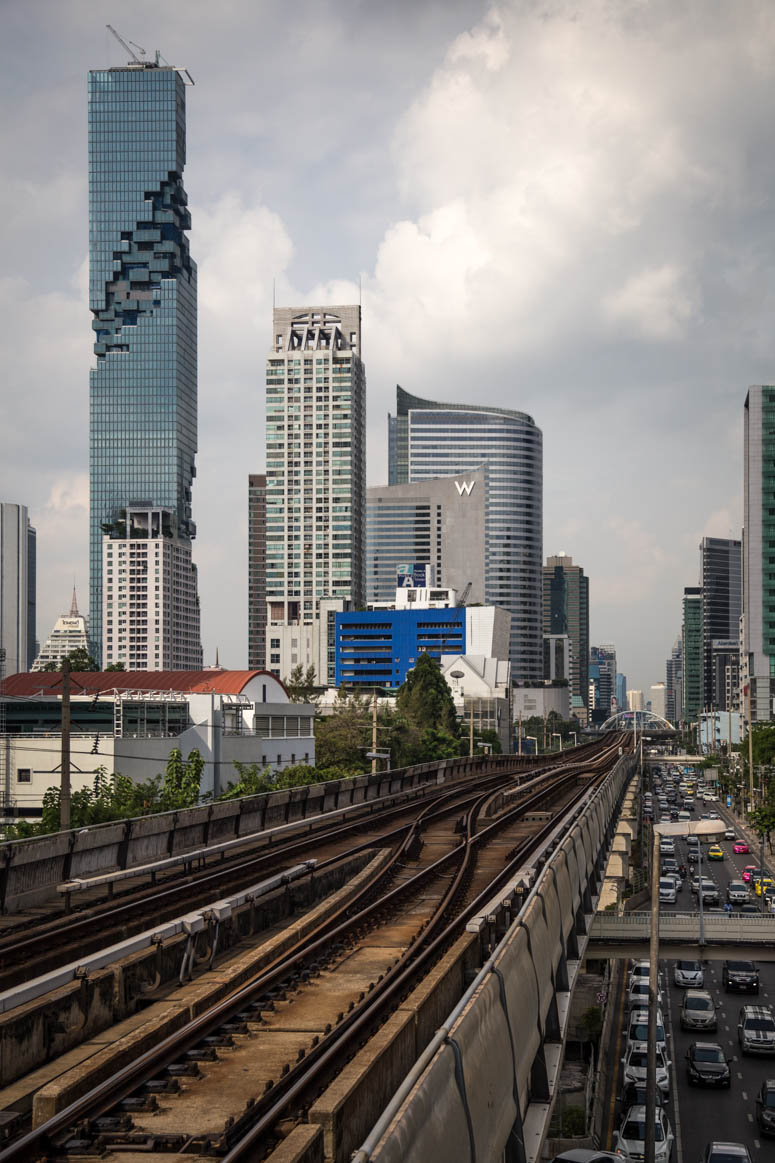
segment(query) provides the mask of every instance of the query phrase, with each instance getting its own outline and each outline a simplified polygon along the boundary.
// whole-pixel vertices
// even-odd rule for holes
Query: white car
[[[630,972],[628,989],[636,979],[643,979],[648,980],[650,969],[650,965],[649,961],[635,961],[632,966]]]
[[[648,1042],[648,1009],[632,1010],[630,1015],[627,1036],[627,1046],[637,1042]],[[661,1009],[657,1009],[656,1045],[666,1054],[666,1040],[663,1014]]]
[[[704,973],[700,962],[693,960],[679,960],[675,963],[673,978],[675,985],[684,988],[702,989],[704,985]]]
[[[628,1045],[626,1054],[621,1060],[624,1068],[623,1077],[625,1086],[628,1082],[645,1085],[647,1073],[647,1056],[648,1046],[647,1042],[635,1042]],[[657,1086],[664,1096],[668,1098],[670,1087],[669,1069],[672,1063],[666,1057],[663,1050],[657,1047]]]
[[[619,1131],[614,1136],[614,1146],[617,1154],[622,1158],[628,1160],[643,1160],[644,1156],[646,1131],[646,1106],[633,1106],[626,1113]],[[654,1163],[669,1163],[672,1152],[674,1137],[667,1116],[662,1108],[657,1108],[656,1115]]]
[[[630,985],[627,996],[627,1005],[628,1009],[642,1009],[648,1006],[649,985],[648,978],[633,979]],[[662,1008],[663,1000],[661,990],[657,989],[657,1005]]]

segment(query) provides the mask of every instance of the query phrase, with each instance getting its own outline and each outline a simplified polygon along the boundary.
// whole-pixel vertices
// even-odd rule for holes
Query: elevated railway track
[[[504,773],[436,795],[415,810],[412,820],[392,816],[357,846],[391,850],[384,859],[373,861],[356,895],[244,986],[116,1071],[41,1125],[25,1133],[0,1154],[0,1162],[100,1155],[124,1160],[197,1156],[230,1161],[267,1159],[289,1129],[303,1121],[311,1103],[451,945],[497,889],[530,859],[539,860],[559,822],[614,765],[627,741],[616,735],[580,758],[576,756],[515,785],[504,795]],[[319,862],[340,860],[341,850],[324,855],[325,844],[353,846],[352,834],[314,838]],[[304,850],[287,843],[279,852],[257,854],[256,860],[297,860]],[[130,903],[106,907],[105,916]],[[249,875],[255,880],[258,866],[252,863]],[[310,843],[307,837],[294,840],[292,845]]]

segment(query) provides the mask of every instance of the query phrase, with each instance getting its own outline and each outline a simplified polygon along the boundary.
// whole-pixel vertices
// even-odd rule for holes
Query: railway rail
[[[170,1158],[193,1154],[234,1162],[265,1158],[290,1125],[302,1118],[309,1104],[422,977],[499,886],[542,850],[561,813],[569,813],[617,760],[623,740],[618,736],[594,758],[562,765],[515,804],[507,806],[485,824],[486,813],[502,790],[496,784],[471,795],[443,854],[434,858],[427,838],[434,828],[444,827],[438,801],[426,805],[404,832],[389,862],[343,909],[327,918],[316,931],[245,986],[110,1077],[46,1123],[24,1135],[0,1154],[0,1163],[114,1152],[123,1160],[157,1154]],[[268,1032],[279,1008],[318,990],[324,978],[330,983],[367,934],[379,932],[380,939],[406,915],[414,917],[415,931],[389,951],[388,962],[380,973],[312,1037],[310,1029],[294,1063],[285,1063],[275,1077],[265,1079],[262,1093],[248,1093],[255,1082],[248,1064],[258,1051],[259,1034]],[[233,1103],[248,1094],[242,1109],[227,1116],[218,1130],[213,1130],[210,1097],[214,1088]],[[525,830],[525,816],[546,814],[514,843],[510,829]],[[421,835],[424,839],[424,867],[410,868],[410,853],[416,857]],[[476,871],[494,849],[485,877]],[[195,1113],[207,1108],[210,1116],[196,1122]],[[332,991],[335,999],[343,997],[341,984]]]
[[[34,925],[0,935],[0,991],[6,991],[30,979],[29,967],[34,964],[36,976],[50,972],[77,958],[90,954],[160,923],[247,886],[314,853],[321,870],[346,851],[350,855],[376,845],[389,846],[400,844],[420,814],[427,820],[428,802],[442,817],[463,808],[484,789],[512,784],[517,772],[500,772],[485,776],[475,776],[450,788],[440,785],[422,798],[369,814],[369,804],[353,819],[309,832],[309,821],[301,821],[278,843],[267,844],[257,835],[258,850],[206,865],[188,875],[166,878],[161,883],[112,895],[67,914],[37,920]],[[521,783],[541,778],[546,768],[531,772],[520,771]],[[368,837],[353,845],[353,837]]]

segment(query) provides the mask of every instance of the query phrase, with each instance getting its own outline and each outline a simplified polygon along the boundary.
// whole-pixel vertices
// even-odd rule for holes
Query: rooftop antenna
[[[138,45],[131,46],[135,43],[125,41],[117,31],[108,23],[106,27],[127,52],[131,55],[135,63],[145,64],[133,49],[137,48],[142,56],[146,55],[144,49]]]

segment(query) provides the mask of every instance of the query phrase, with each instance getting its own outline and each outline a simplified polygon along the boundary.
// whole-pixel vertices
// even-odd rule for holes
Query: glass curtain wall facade
[[[33,664],[36,652],[36,531],[30,524],[26,506],[10,503],[0,503],[0,650],[5,651],[5,675],[28,671]]]
[[[773,695],[775,691],[775,385],[750,386],[745,402],[744,423],[744,466],[743,641],[745,658],[741,660],[741,682],[748,686],[751,705],[751,721],[766,722],[772,719]]]
[[[726,666],[736,664],[739,623],[742,606],[742,548],[739,540],[705,537],[700,544],[703,605],[704,699],[707,710],[732,710],[726,704]]]
[[[545,635],[568,634],[572,644],[571,667],[571,694],[579,697],[584,705],[587,701],[589,682],[589,579],[585,576],[583,568],[573,563],[572,557],[562,554],[554,556],[549,556],[543,569],[543,627]]]
[[[175,538],[188,546],[195,535],[191,504],[197,442],[197,298],[196,267],[190,256],[186,233],[191,223],[182,179],[186,156],[185,84],[179,70],[149,64],[91,71],[89,75],[89,187],[90,305],[94,319],[96,365],[90,373],[90,629],[95,657],[103,658],[103,536],[123,535],[127,509],[136,506],[161,506],[173,513]],[[199,666],[201,647],[186,664]],[[196,592],[196,571],[192,564],[193,584]]]
[[[389,455],[389,481],[400,484],[463,473],[487,465],[485,579],[486,603],[503,607],[512,614],[510,656],[513,677],[519,681],[542,682],[543,676],[542,605],[542,434],[531,417],[518,411],[466,404],[441,404],[412,396],[398,386],[396,416],[388,419]]]
[[[703,634],[703,596],[701,587],[688,587],[684,589],[683,608],[682,641],[683,675],[683,721],[687,723],[696,722],[704,705]]]

